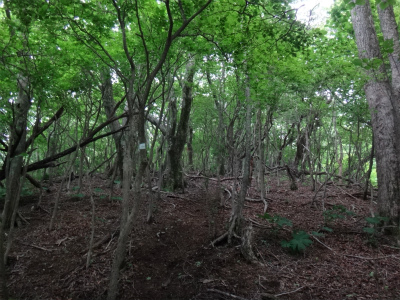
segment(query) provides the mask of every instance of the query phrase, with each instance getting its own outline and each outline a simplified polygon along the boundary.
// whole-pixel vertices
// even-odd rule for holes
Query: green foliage
[[[289,241],[281,241],[281,246],[284,248],[288,248],[291,252],[295,253],[299,253],[304,251],[304,249],[312,244],[312,242],[310,239],[310,235],[303,231],[293,231],[292,234],[292,239]],[[275,230],[281,229],[285,226],[293,227],[292,223],[289,219],[276,215],[271,215],[266,213],[263,215],[259,215],[259,217],[277,226]],[[319,236],[323,236],[323,234],[317,232],[313,232],[312,235]]]
[[[2,187],[0,187],[0,199],[4,199],[6,195],[6,189]]]
[[[363,231],[369,234],[374,235],[378,232],[377,230],[379,225],[390,220],[386,217],[376,216],[372,217],[368,217],[364,220],[366,220],[368,224],[372,225],[374,227],[365,227],[364,226]]]
[[[366,222],[371,225],[363,228],[363,231],[368,234],[368,243],[373,246],[377,246],[377,242],[378,226],[385,222],[389,220],[387,217],[376,216],[372,217],[369,217],[365,218]]]
[[[387,222],[389,219],[386,217],[377,216],[373,217],[367,217],[366,220],[369,224],[376,225],[381,224],[383,222]]]
[[[79,194],[73,194],[72,197],[83,198],[85,197],[85,194],[81,193],[77,193]]]
[[[353,60],[353,64],[357,66],[362,67],[367,70],[376,69],[377,69],[383,64],[383,60],[379,58],[375,58],[369,59],[367,58],[361,59],[358,58]],[[389,48],[388,52],[390,50]],[[393,49],[392,50],[393,52]]]
[[[310,235],[308,234],[304,231],[296,231],[292,233],[292,239],[289,241],[282,241],[281,243],[282,247],[287,248],[289,248],[292,252],[296,253],[300,253],[302,252],[309,246],[313,243],[311,239],[310,240]]]
[[[341,205],[335,205],[330,209],[323,212],[323,213],[325,224],[328,224],[335,220],[339,219],[340,220],[344,219],[348,216],[350,216],[354,215],[354,212],[347,210],[345,206]]]
[[[275,225],[280,229],[284,226],[288,226],[290,227],[292,226],[292,222],[288,219],[279,215],[275,215],[271,216],[270,214],[266,213],[263,215],[259,215],[259,217]]]

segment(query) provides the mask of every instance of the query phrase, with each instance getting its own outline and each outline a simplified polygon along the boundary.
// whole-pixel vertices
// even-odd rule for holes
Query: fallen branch
[[[53,249],[49,249],[42,247],[31,244],[28,244],[23,242],[19,240],[16,240],[20,243],[26,246],[32,247],[40,250],[49,252],[53,251]]]
[[[248,300],[248,299],[238,296],[225,292],[215,289],[207,289],[208,292],[213,292],[218,293],[223,295],[228,296],[235,299],[244,300]]]
[[[93,250],[99,247],[103,244],[112,239],[114,235],[118,233],[119,231],[119,229],[111,233],[107,234],[101,239],[92,246],[92,250]],[[86,251],[87,253],[89,249],[88,247],[81,251],[81,254],[86,254]]]
[[[257,225],[255,226],[261,228],[266,229],[271,229],[271,227],[264,225],[261,224],[254,220],[250,218],[247,220],[254,224]]]
[[[227,238],[228,234],[228,232],[225,232],[224,234],[217,238],[213,241],[211,242],[211,246],[214,247],[215,247],[215,244],[220,242],[226,238]]]
[[[343,256],[349,257],[361,259],[366,260],[376,260],[390,258],[396,258],[396,259],[398,258],[394,255],[390,255],[373,258],[369,257],[358,256],[356,255],[345,255]]]
[[[295,293],[303,289],[304,287],[305,286],[301,287],[295,290],[291,291],[278,294],[275,294],[275,297],[279,297],[281,296]]]
[[[336,252],[331,248],[322,242],[317,238],[314,236],[311,237],[313,238],[319,243],[328,249],[336,254]]]
[[[30,222],[24,217],[23,216],[20,212],[17,212],[18,217],[27,224],[30,224]]]
[[[252,198],[246,197],[245,200],[251,202],[262,202],[266,200]],[[267,198],[264,199],[268,200],[273,201],[273,199],[265,197]]]
[[[184,200],[189,201],[193,201],[193,200],[183,197],[171,194],[168,194],[167,197],[171,198],[175,198]]]

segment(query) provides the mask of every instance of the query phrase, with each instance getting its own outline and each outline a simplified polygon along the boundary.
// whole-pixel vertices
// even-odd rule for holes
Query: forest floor
[[[329,299],[400,299],[400,249],[387,237],[381,234],[368,234],[362,230],[369,225],[364,218],[371,216],[371,200],[362,200],[361,188],[334,184],[327,186],[324,208],[330,211],[325,213],[326,224],[322,210],[322,193],[317,199],[317,207],[311,205],[315,192],[311,192],[309,183],[300,183],[297,191],[290,191],[288,181],[274,177],[268,178],[267,212],[272,216],[280,215],[275,224],[261,218],[265,205],[261,202],[246,201],[244,212],[247,224],[253,223],[253,250],[260,263],[253,264],[246,262],[240,251],[240,243],[235,239],[232,246],[222,242],[213,248],[209,242],[225,232],[231,211],[229,195],[225,191],[226,207],[218,207],[217,181],[196,177],[187,177],[188,185],[183,194],[164,192],[156,203],[153,224],[145,223],[147,203],[146,198],[127,247],[127,257],[120,274],[120,293],[118,299],[180,299],[184,300],[227,299]],[[49,232],[50,214],[57,194],[58,184],[50,186],[50,192],[44,195],[40,209],[32,209],[38,200],[38,195],[23,197],[20,212],[29,223],[16,229],[8,266],[9,270],[9,286],[13,299],[105,299],[107,290],[113,252],[116,246],[120,211],[120,190],[116,190],[116,196],[112,201],[108,201],[108,181],[98,175],[90,179],[95,201],[95,247],[90,266],[86,268],[87,249],[91,231],[91,208],[89,190],[77,195],[64,193],[60,203],[55,230]],[[313,243],[301,253],[293,253],[281,246],[281,242],[290,240],[294,230],[302,230],[309,233],[319,231],[323,236],[309,236]],[[285,217],[294,225],[280,228],[278,224]],[[254,188],[250,188],[248,198],[260,198]],[[227,188],[233,183],[227,180],[222,183]],[[332,232],[320,230],[325,226],[331,228]],[[341,211],[344,207],[354,215]]]

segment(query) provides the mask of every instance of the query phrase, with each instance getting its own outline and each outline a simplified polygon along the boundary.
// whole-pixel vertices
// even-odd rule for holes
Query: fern
[[[271,223],[276,224],[279,228],[280,229],[285,225],[290,227],[292,226],[292,222],[288,219],[284,217],[278,216],[280,215],[275,215],[271,216],[270,214],[266,213],[263,215],[259,215],[259,217],[264,219],[270,222]]]
[[[310,240],[310,235],[308,234],[304,231],[300,231],[292,233],[292,239],[289,241],[282,241],[281,243],[282,247],[287,248],[288,248],[293,252],[298,253],[302,252],[309,246],[313,243],[311,239]]]

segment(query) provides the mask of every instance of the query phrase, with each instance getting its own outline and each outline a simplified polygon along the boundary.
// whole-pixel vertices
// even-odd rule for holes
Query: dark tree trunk
[[[27,115],[31,105],[30,98],[28,79],[21,76],[18,80],[19,93],[16,101],[13,107],[13,113],[14,117],[11,130],[9,149],[5,164],[6,166],[6,195],[2,223],[8,228],[11,218],[12,212],[15,206],[17,192],[19,188],[21,172],[23,164],[23,158],[22,154],[26,151],[27,119]]]
[[[195,72],[195,62],[192,58],[188,63],[186,69],[185,82],[184,80],[182,91],[182,107],[179,121],[175,132],[174,127],[176,126],[172,126],[172,131],[169,137],[168,161],[169,167],[169,172],[167,179],[166,186],[173,190],[183,188],[182,163],[182,155],[186,142],[188,130],[189,119],[193,100],[192,91],[193,80]]]
[[[187,144],[188,158],[188,163],[190,170],[193,170],[193,149],[192,145],[193,137],[193,129],[191,126],[189,129],[189,139]]]

